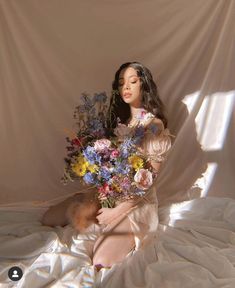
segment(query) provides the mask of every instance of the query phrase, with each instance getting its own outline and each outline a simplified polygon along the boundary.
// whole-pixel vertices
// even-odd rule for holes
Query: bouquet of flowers
[[[91,185],[97,188],[97,195],[102,207],[115,207],[117,202],[144,196],[146,191],[153,183],[154,174],[151,167],[148,162],[147,158],[141,153],[138,147],[144,137],[145,127],[139,126],[134,129],[120,123],[114,131],[116,137],[106,138],[106,127],[105,116],[107,109],[106,101],[107,97],[105,93],[96,94],[92,97],[86,94],[82,95],[83,104],[77,107],[74,116],[78,121],[78,130],[72,138],[66,137],[69,144],[67,148],[68,154],[65,159],[66,165],[63,178],[62,178],[65,183],[69,180],[73,181],[77,179],[88,185]]]

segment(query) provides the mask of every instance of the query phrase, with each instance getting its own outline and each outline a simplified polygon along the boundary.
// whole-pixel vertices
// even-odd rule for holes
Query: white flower
[[[100,139],[96,141],[95,140],[94,147],[97,152],[101,152],[110,147],[111,145],[111,141],[107,139],[103,138],[104,139]]]
[[[145,169],[139,169],[136,174],[135,173],[134,179],[136,183],[136,186],[140,189],[146,190],[152,185],[153,181],[152,173],[149,170]]]

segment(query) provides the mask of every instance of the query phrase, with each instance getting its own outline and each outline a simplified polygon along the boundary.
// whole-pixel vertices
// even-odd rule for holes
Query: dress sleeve
[[[163,123],[160,119],[154,118],[145,126],[145,136],[143,141],[141,144],[141,149],[143,153],[147,156],[149,160],[157,162],[162,162],[166,159],[167,153],[171,147],[171,139],[169,130],[164,128],[164,124]]]

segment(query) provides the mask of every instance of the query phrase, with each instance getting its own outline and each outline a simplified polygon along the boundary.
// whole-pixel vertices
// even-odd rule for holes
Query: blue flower
[[[92,109],[93,105],[92,101],[86,93],[82,93],[81,100],[83,101],[84,105],[83,105],[86,111],[90,111]]]
[[[143,197],[141,196],[144,196],[145,193],[146,192],[138,188],[136,188],[135,193],[135,195]]]
[[[93,119],[89,121],[88,126],[88,132],[86,133],[93,135],[98,138],[103,137],[101,136],[105,135],[105,130],[103,126],[103,123],[98,119]]]
[[[107,98],[107,96],[105,92],[101,93],[98,94],[96,93],[94,96],[93,101],[96,102],[106,102]]]
[[[114,172],[116,172],[118,174],[122,174],[124,175],[129,173],[130,171],[130,167],[127,161],[123,160],[125,161],[119,162],[117,162],[115,168],[114,167]]]
[[[97,180],[96,178],[96,174],[89,172],[85,174],[83,178],[84,181],[88,184],[96,184]]]
[[[92,119],[89,123],[89,128],[92,130],[99,130],[103,129],[103,124],[100,120],[96,119]]]
[[[120,154],[121,158],[124,158],[125,159],[129,157],[131,153],[129,153],[131,152],[126,149],[122,149]]]
[[[97,154],[94,148],[95,147],[89,146],[87,146],[85,150],[84,149],[83,154],[87,160],[90,164],[101,163],[101,159],[100,155]]]
[[[135,148],[133,139],[129,138],[126,138],[122,144],[120,146],[120,154],[121,158],[128,158],[132,152],[133,153],[135,150]]]
[[[99,172],[99,175],[104,179],[107,181],[111,178],[111,174],[109,170],[106,168],[102,167]]]
[[[129,138],[126,138],[122,144],[121,146],[128,149],[129,151],[132,147],[133,149],[134,142],[133,144],[133,139]]]
[[[139,126],[135,129],[133,138],[134,144],[140,144],[142,140],[143,139],[145,134],[145,130],[144,126]]]

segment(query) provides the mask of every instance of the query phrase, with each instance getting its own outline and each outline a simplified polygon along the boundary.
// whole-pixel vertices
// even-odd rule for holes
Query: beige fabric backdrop
[[[0,0],[0,125],[1,129],[0,154],[0,203],[5,203],[34,200],[46,200],[61,196],[65,196],[77,189],[77,184],[61,185],[60,180],[63,170],[66,143],[64,129],[73,127],[73,108],[78,104],[81,92],[94,93],[104,91],[109,93],[115,71],[123,62],[136,60],[141,62],[151,70],[158,84],[161,97],[168,110],[169,126],[172,133],[177,136],[168,160],[165,164],[157,183],[159,188],[158,196],[161,204],[171,201],[186,199],[198,195],[198,189],[191,188],[203,172],[205,177],[198,182],[203,188],[201,195],[214,195],[235,198],[234,185],[235,158],[234,154],[235,124],[234,106],[235,90],[235,2],[231,0],[174,0],[136,0],[104,1],[52,0],[48,1],[32,0]]]

